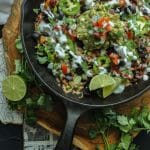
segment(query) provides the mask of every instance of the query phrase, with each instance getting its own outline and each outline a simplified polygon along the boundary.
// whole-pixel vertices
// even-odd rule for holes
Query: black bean
[[[43,20],[47,23],[49,23],[49,19],[47,15],[45,13],[43,16]]]
[[[89,86],[87,85],[85,85],[83,92],[84,96],[90,96],[91,94],[90,89],[89,91]]]
[[[40,37],[42,35],[38,32],[33,32],[32,37],[33,39],[37,41]]]
[[[140,45],[137,49],[138,52],[141,53],[142,53],[146,50],[144,46]]]
[[[79,75],[81,75],[85,72],[83,70],[79,65],[77,69],[76,67],[76,73]]]
[[[136,60],[132,60],[132,67],[136,67],[138,64]]]
[[[136,12],[136,7],[134,6],[128,6],[124,8],[124,12],[127,14],[135,14]]]
[[[58,16],[57,18],[61,20],[63,19],[64,15],[64,14],[59,8],[58,11],[57,11],[59,15]]]
[[[130,14],[130,8],[128,6],[124,8],[124,12],[127,14]]]
[[[111,47],[107,48],[107,54],[110,55],[112,53],[117,53],[117,51],[116,51],[114,46],[109,46]]]
[[[119,64],[119,66],[125,66],[125,63],[122,59]]]
[[[88,8],[84,5],[80,7],[80,11],[83,12],[85,12],[87,9]]]
[[[48,36],[50,35],[46,32],[42,32],[40,33],[44,36]]]
[[[76,42],[78,47],[83,48],[84,46],[83,42],[81,40],[77,39]]]
[[[128,6],[132,14],[135,14],[136,12],[136,7],[134,6]]]
[[[148,13],[147,9],[143,9],[142,11],[144,15],[148,15]]]

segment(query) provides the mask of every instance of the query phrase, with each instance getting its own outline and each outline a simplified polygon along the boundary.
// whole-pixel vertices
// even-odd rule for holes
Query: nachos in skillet
[[[113,93],[122,93],[127,85],[135,84],[140,80],[146,81],[149,79],[150,65],[150,10],[148,1],[144,0],[137,1],[135,0],[112,0],[108,1],[88,0],[47,0],[40,4],[40,9],[33,9],[37,15],[35,25],[35,32],[32,34],[37,43],[36,50],[37,59],[39,63],[46,66],[56,78],[59,84],[66,93],[71,92],[77,94],[82,94],[87,97],[92,91],[96,91],[98,95],[102,95],[104,98]]]

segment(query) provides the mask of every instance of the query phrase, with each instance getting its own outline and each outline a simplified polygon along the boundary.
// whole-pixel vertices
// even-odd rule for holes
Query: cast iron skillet
[[[76,123],[81,114],[91,109],[99,108],[117,105],[122,103],[127,102],[137,97],[150,88],[150,78],[147,82],[141,81],[137,84],[136,85],[127,87],[125,91],[121,94],[116,95],[112,95],[107,98],[103,101],[103,100],[96,96],[91,95],[93,96],[84,97],[80,100],[77,96],[70,94],[65,94],[62,89],[58,86],[56,81],[54,77],[49,73],[45,66],[39,64],[36,59],[35,50],[34,46],[36,45],[36,44],[32,38],[32,34],[34,30],[34,27],[35,15],[33,11],[33,8],[39,8],[40,4],[44,0],[24,0],[22,7],[22,15],[21,34],[22,42],[26,58],[27,59],[29,64],[36,75],[40,80],[46,87],[48,89],[63,102],[66,108],[67,114],[66,124],[62,134],[58,143],[56,147],[56,150],[70,150],[71,144]]]

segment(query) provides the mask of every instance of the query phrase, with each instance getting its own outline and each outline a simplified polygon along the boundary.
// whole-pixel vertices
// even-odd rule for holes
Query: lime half
[[[114,77],[115,83],[114,84],[104,87],[103,88],[103,98],[106,98],[107,97],[114,92],[114,91],[118,86],[121,82],[121,79],[116,77],[115,79]]]
[[[115,82],[114,78],[109,75],[105,74],[99,74],[101,75],[97,75],[92,78],[90,82],[89,87],[90,91],[91,91],[101,88],[115,84]]]
[[[20,76],[16,75],[11,75],[6,78],[8,79],[5,79],[2,83],[2,91],[5,97],[9,100],[14,101],[18,101],[22,99],[25,95],[27,90],[26,85],[24,81]]]

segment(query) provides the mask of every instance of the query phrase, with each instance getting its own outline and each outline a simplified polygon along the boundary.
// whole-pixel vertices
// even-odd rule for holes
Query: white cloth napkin
[[[15,0],[0,0],[0,24],[5,24],[8,18],[11,11],[11,7],[14,1]]]
[[[6,77],[7,71],[5,61],[4,55],[4,51],[2,41],[0,38],[0,122],[4,123],[5,124],[9,123],[18,124],[22,124],[23,120],[22,122],[22,115],[20,113],[10,110],[8,105],[7,102],[6,98],[3,96],[2,91],[2,82]]]

